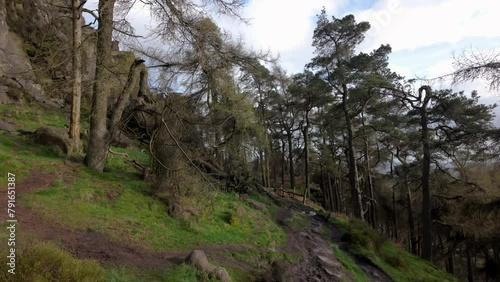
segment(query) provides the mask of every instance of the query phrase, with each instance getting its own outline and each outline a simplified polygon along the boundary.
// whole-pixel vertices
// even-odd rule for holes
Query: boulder
[[[63,154],[68,155],[71,151],[72,147],[69,138],[68,133],[68,129],[55,128],[47,127],[39,127],[34,133],[34,139],[37,144],[43,145],[60,150],[61,150]]]
[[[14,125],[13,125],[10,123],[1,119],[0,120],[0,130],[6,131],[9,132],[14,132],[15,130]]]
[[[221,267],[216,267],[212,273],[216,278],[222,282],[231,282],[232,280],[229,274],[225,268]]]
[[[35,83],[35,75],[33,71],[29,60],[26,54],[23,50],[23,40],[12,31],[7,23],[8,19],[7,4],[5,0],[0,0],[0,104],[11,104],[18,103],[29,96],[38,97],[41,93],[41,86]],[[16,1],[10,1],[11,5]]]
[[[207,258],[203,250],[193,250],[186,259],[186,263],[195,267],[200,271],[216,278],[220,281],[225,282],[231,282],[232,280],[225,268],[221,267],[214,266],[213,264],[209,263]]]
[[[206,273],[209,273],[215,269],[215,267],[209,263],[207,258],[203,250],[193,250],[187,258],[186,261],[188,264],[193,266],[199,270]]]
[[[335,277],[340,280],[342,276],[339,272],[340,267],[341,269],[340,263],[337,262],[325,256],[321,255],[317,255],[317,258],[323,270],[328,274]]]

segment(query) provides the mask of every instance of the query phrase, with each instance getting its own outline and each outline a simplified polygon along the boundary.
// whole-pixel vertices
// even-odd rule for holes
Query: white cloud
[[[243,12],[243,16],[251,19],[251,24],[247,26],[225,19],[218,21],[222,26],[236,34],[243,34],[247,42],[256,49],[270,50],[280,54],[282,64],[291,72],[301,71],[303,67],[311,59],[313,50],[311,46],[313,32],[316,22],[315,17],[325,5],[329,16],[341,17],[348,13],[354,14],[358,21],[367,20],[372,24],[372,29],[367,33],[367,37],[360,50],[368,52],[382,44],[390,44],[394,52],[407,50],[411,52],[420,48],[441,44],[454,44],[472,36],[491,37],[500,35],[495,23],[499,15],[500,3],[493,0],[477,0],[473,3],[459,0],[379,0],[374,2],[369,9],[361,10],[353,9],[361,1],[326,1],[322,0],[300,1],[272,0],[251,0]],[[395,70],[402,70],[404,75],[412,76],[418,73],[422,76],[422,68],[416,69],[410,65],[399,65],[390,65]],[[441,49],[442,59],[450,59],[452,50],[445,50]],[[435,66],[424,75],[429,76],[439,72]],[[426,55],[420,53],[423,57],[416,59],[422,63]],[[339,14],[340,10],[345,14]],[[441,65],[442,70],[446,69]]]
[[[423,1],[409,0],[405,1],[399,0],[382,0],[372,9],[356,13],[357,18],[370,21],[374,27],[368,34],[368,39],[365,43],[365,48],[372,49],[381,44],[390,43],[394,51],[409,49],[411,50],[440,43],[455,43],[467,37],[474,36],[500,36],[496,23],[500,14],[500,2],[492,0],[476,0],[472,2],[461,0],[427,0]],[[399,4],[397,12],[392,12],[390,5],[395,2]]]
[[[247,5],[242,11],[242,16],[251,20],[249,25],[224,17],[216,17],[216,21],[225,29],[231,31],[236,38],[240,34],[250,47],[259,50],[271,50],[275,55],[279,53],[282,66],[290,73],[299,72],[314,54],[311,46],[313,31],[316,24],[316,16],[324,6],[329,16],[341,17],[349,13],[355,14],[357,21],[366,20],[372,24],[372,29],[368,32],[366,40],[359,49],[368,52],[382,44],[391,44],[394,53],[390,56],[390,68],[407,77],[432,77],[452,72],[451,60],[453,51],[459,52],[463,49],[481,47],[491,48],[500,47],[500,32],[496,24],[500,15],[500,2],[493,0],[476,0],[472,2],[461,0],[374,0],[370,1],[354,0],[342,0],[338,1],[322,0],[299,1],[295,0],[249,0]],[[145,26],[152,24],[148,10],[136,6],[128,17],[139,33],[145,34]],[[89,4],[98,0],[89,0]]]
[[[302,70],[304,66],[311,58],[313,50],[311,46],[313,32],[316,22],[316,16],[324,6],[330,16],[347,0],[337,1],[318,0],[302,1],[272,0],[251,0],[243,11],[242,16],[250,20],[248,25],[226,18],[218,20],[218,23],[225,29],[230,31],[234,34],[241,34],[252,48],[259,50],[269,50],[275,55],[279,54],[282,65],[291,72],[298,72]]]

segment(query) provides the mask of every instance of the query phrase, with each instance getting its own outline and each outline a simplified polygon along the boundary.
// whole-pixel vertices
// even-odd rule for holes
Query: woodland
[[[45,34],[35,33],[29,18],[11,19],[10,27],[20,34],[36,76],[47,96],[60,99],[70,108],[69,137],[63,150],[70,155],[82,156],[82,163],[98,173],[109,172],[107,160],[114,154],[115,139],[127,138],[150,157],[148,163],[130,162],[141,174],[153,197],[164,203],[171,218],[187,221],[213,210],[218,193],[252,194],[256,192],[273,198],[286,197],[305,205],[315,205],[328,218],[345,215],[363,222],[392,242],[464,281],[495,281],[500,275],[500,129],[493,124],[495,106],[479,103],[480,93],[441,89],[436,82],[447,77],[455,83],[486,79],[493,91],[500,88],[500,62],[496,53],[465,52],[455,58],[455,71],[438,78],[425,79],[403,77],[390,69],[391,42],[366,53],[358,52],[371,23],[356,20],[355,15],[328,15],[324,9],[318,12],[313,38],[314,56],[301,73],[289,74],[269,52],[251,50],[239,39],[217,26],[212,17],[221,14],[245,22],[240,13],[245,0],[99,0],[98,10],[88,10],[82,0],[68,1],[33,1],[34,8],[48,10],[50,27]],[[126,16],[138,4],[143,5],[157,24],[146,38],[136,35]],[[83,14],[94,18],[94,22],[85,22]],[[64,72],[64,79],[53,78]],[[45,83],[40,77],[51,77]],[[63,32],[67,41],[60,41]]]

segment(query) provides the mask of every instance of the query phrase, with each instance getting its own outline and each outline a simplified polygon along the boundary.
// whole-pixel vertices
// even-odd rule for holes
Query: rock
[[[312,232],[316,234],[321,235],[321,231],[319,227],[315,227],[311,229]]]
[[[189,265],[191,265],[195,267],[199,270],[206,273],[210,272],[214,269],[213,268],[209,268],[209,263],[207,258],[203,250],[193,250],[187,258],[186,261]]]
[[[321,255],[317,255],[317,258],[323,270],[327,273],[332,276],[336,276],[339,275],[337,271],[339,268],[340,270],[340,264],[337,262],[327,257]]]
[[[6,131],[9,132],[14,132],[15,130],[14,126],[10,123],[1,119],[0,120],[0,130]]]
[[[221,267],[216,267],[212,273],[216,278],[222,282],[231,282],[232,280],[229,274],[225,268]]]
[[[50,147],[59,149],[66,155],[70,153],[72,148],[71,143],[69,139],[67,129],[62,129],[47,127],[42,127],[37,129],[34,133],[34,139],[37,144],[44,145]]]
[[[7,11],[7,6],[5,0],[0,0],[0,104],[11,104],[20,103],[22,99],[26,98],[26,94],[31,97],[40,94],[41,90],[41,86],[35,83],[35,76],[28,58],[22,47],[23,41],[12,30],[7,23],[9,14]]]
[[[208,262],[208,260],[203,250],[193,250],[186,259],[186,263],[195,267],[200,271],[215,277],[223,282],[231,282],[232,280],[225,268],[221,267],[217,267]]]
[[[305,232],[299,232],[299,235],[305,237],[309,236],[310,235]]]

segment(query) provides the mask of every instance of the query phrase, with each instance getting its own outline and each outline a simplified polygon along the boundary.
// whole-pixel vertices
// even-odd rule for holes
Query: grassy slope
[[[398,247],[391,242],[383,238],[382,235],[375,231],[367,224],[358,220],[351,220],[349,221],[342,217],[335,217],[330,220],[343,234],[343,238],[349,242],[349,250],[355,254],[367,258],[389,275],[394,281],[409,282],[432,282],[457,281],[457,279],[431,264],[408,252]],[[360,277],[358,281],[367,281]],[[341,250],[334,251],[337,253]]]
[[[118,155],[111,155],[108,162],[111,173],[97,173],[80,165],[69,175],[63,175],[52,183],[49,189],[39,190],[27,195],[18,195],[23,204],[31,206],[49,220],[59,221],[71,229],[90,229],[107,234],[118,239],[127,238],[128,242],[153,250],[188,250],[200,245],[223,243],[245,244],[256,247],[278,247],[286,240],[284,231],[270,220],[277,207],[260,195],[251,195],[253,199],[266,203],[269,207],[269,213],[263,213],[241,203],[234,194],[217,194],[212,214],[207,214],[194,221],[179,221],[169,217],[163,203],[148,195],[148,187],[139,177],[138,173]],[[333,222],[345,233],[355,234],[354,238],[361,239],[350,245],[351,250],[370,259],[385,271],[396,281],[453,281],[454,279],[431,265],[387,242],[379,239],[362,224],[349,222],[336,217]],[[3,175],[8,171],[17,174],[17,181],[22,181],[34,169],[57,174],[62,170],[64,158],[52,153],[50,149],[32,144],[26,137],[0,135],[0,171]],[[104,281],[210,281],[207,277],[187,265],[181,265],[174,269],[159,271],[147,271],[125,268],[105,268],[104,273],[97,268]],[[63,127],[67,120],[62,114],[35,106],[25,108],[0,106],[0,118],[15,121],[19,127],[34,131],[40,124]],[[264,269],[271,260],[282,259],[294,262],[298,259],[286,254],[255,250],[226,252],[226,255],[260,269]],[[335,254],[344,267],[353,274],[355,281],[367,281],[366,276],[349,257],[334,245]],[[96,267],[92,262],[72,260],[55,245],[44,246],[45,252],[54,253],[54,261],[61,263],[59,257],[76,264],[87,265],[78,275]],[[249,281],[251,274],[239,268],[221,265],[226,267],[235,281]],[[114,148],[116,152],[124,153],[142,163],[147,163],[148,155],[139,151]],[[295,228],[304,228],[308,220],[296,215],[292,220]],[[236,207],[243,205],[243,213],[236,222],[232,220]],[[56,277],[70,273],[47,272],[48,277]],[[29,254],[34,253],[31,246],[25,252]],[[5,233],[0,233],[0,239],[5,240]]]
[[[153,197],[149,196],[147,184],[140,180],[140,174],[119,155],[110,155],[108,162],[111,172],[105,173],[97,173],[80,165],[68,170],[64,162],[66,158],[59,156],[46,147],[35,145],[26,137],[0,134],[0,149],[1,173],[12,172],[16,174],[18,183],[23,181],[33,169],[60,175],[48,189],[37,190],[25,195],[18,195],[18,200],[42,214],[47,220],[60,222],[69,229],[84,230],[88,229],[107,234],[120,240],[126,239],[129,243],[153,250],[189,250],[201,245],[220,244],[242,244],[257,248],[266,247],[274,248],[283,244],[286,239],[284,231],[272,221],[269,213],[256,210],[238,200],[236,194],[219,193],[214,195],[215,201],[211,213],[190,221],[179,221],[168,216],[165,204]],[[62,114],[34,106],[23,108],[13,108],[2,106],[0,110],[0,118],[13,121],[21,128],[33,130],[42,124],[63,127],[66,120]],[[176,269],[163,272],[143,272],[131,269],[106,269],[106,281],[131,281],[142,280],[146,277],[152,281],[190,281],[195,275],[197,280],[207,280],[202,275],[188,266],[181,265]],[[114,152],[124,153],[142,163],[148,163],[148,155],[137,149],[128,149],[112,148]],[[229,273],[245,282],[249,276],[240,269],[227,266]],[[238,221],[231,220],[238,206]],[[284,257],[278,253],[277,257]]]

